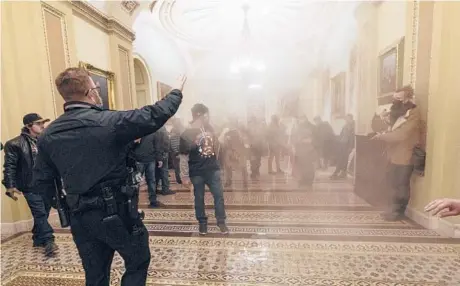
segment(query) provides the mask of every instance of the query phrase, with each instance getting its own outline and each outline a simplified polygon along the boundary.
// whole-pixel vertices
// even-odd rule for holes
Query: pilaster
[[[362,2],[357,8],[355,16],[357,21],[358,31],[358,35],[356,47],[357,59],[356,57],[357,84],[355,91],[357,101],[356,105],[358,111],[356,121],[357,134],[365,134],[371,131],[370,124],[377,105],[377,76],[378,68],[377,55],[378,51],[377,42],[377,5],[371,2]]]

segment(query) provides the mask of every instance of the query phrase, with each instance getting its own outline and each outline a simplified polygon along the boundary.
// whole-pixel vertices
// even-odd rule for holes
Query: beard
[[[402,101],[396,100],[392,103],[392,105],[390,109],[390,125],[393,126],[396,121],[402,116],[404,116],[407,112],[407,111],[416,107],[415,103],[410,102],[404,103]]]

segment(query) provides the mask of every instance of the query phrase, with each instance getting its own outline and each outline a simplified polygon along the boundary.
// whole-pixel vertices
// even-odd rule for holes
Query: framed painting
[[[379,92],[378,97],[386,97],[391,94],[401,86],[402,82],[402,74],[404,46],[404,40],[403,38],[396,43],[392,45],[383,51],[379,57]]]
[[[158,81],[157,84],[157,88],[158,100],[160,100],[164,98],[172,89],[172,87],[164,83]]]
[[[115,88],[114,90],[115,83],[114,79],[115,79],[114,73],[100,69],[88,63],[80,62],[79,67],[86,69],[90,74],[91,77],[96,84],[100,86],[100,95],[102,99],[104,109],[115,109]]]

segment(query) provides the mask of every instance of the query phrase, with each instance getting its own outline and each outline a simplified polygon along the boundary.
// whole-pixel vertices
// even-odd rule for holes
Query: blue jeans
[[[54,233],[53,229],[49,223],[48,219],[51,207],[50,201],[44,196],[38,193],[28,192],[23,193],[26,200],[31,211],[34,221],[34,225],[32,231],[33,235],[32,237],[34,246],[41,246],[51,241],[54,241],[55,238],[53,234]]]
[[[210,171],[200,176],[194,176],[190,178],[191,181],[194,187],[195,205],[195,210],[196,218],[199,223],[207,223],[208,218],[207,218],[205,210],[205,186],[208,186],[214,198],[215,211],[215,215],[218,224],[221,223],[225,223],[226,217],[223,192],[223,188],[221,180],[221,173],[219,169],[214,171]]]
[[[154,162],[146,163],[144,165],[145,179],[148,187],[149,199],[150,203],[156,203],[157,201],[156,188],[156,176],[155,172],[157,163],[156,161],[152,161]]]
[[[167,158],[163,160],[163,164],[162,167],[157,169],[157,180],[156,185],[158,185],[161,179],[162,192],[165,193],[169,191],[170,189],[169,175],[168,158]]]

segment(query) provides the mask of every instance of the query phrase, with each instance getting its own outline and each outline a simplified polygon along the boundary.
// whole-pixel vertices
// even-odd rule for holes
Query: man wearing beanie
[[[208,219],[205,212],[205,186],[208,186],[214,198],[215,212],[218,227],[223,234],[228,234],[228,229],[226,225],[226,216],[221,178],[220,166],[217,159],[218,149],[218,141],[213,129],[209,123],[209,110],[204,104],[195,104],[191,110],[193,119],[189,128],[185,130],[180,139],[180,147],[182,174],[185,176],[183,181],[186,186],[189,180],[194,186],[195,210],[196,217],[199,223],[199,231],[200,235],[206,235],[208,231],[207,226]],[[190,178],[185,178],[187,173]]]

